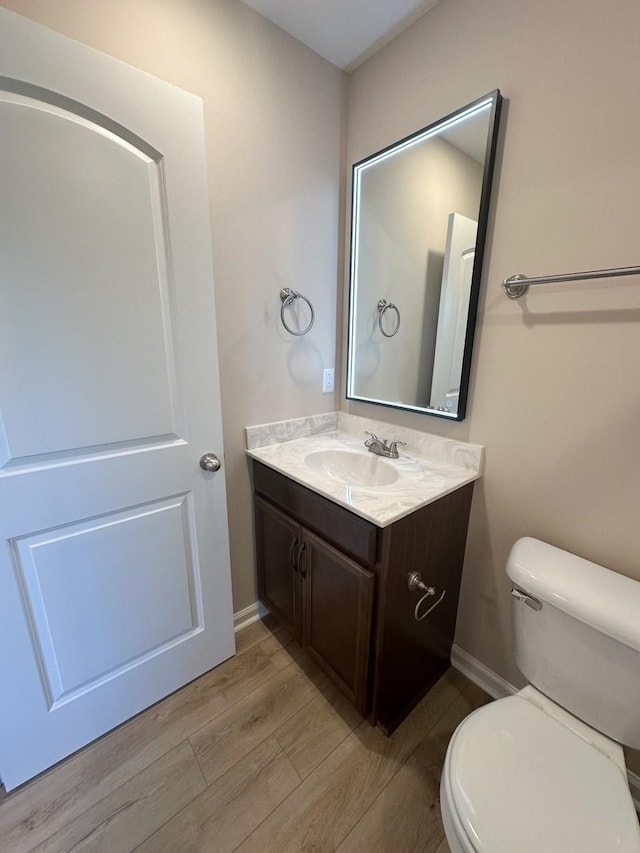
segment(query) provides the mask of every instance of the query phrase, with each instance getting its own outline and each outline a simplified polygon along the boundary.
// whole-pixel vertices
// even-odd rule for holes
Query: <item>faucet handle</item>
[[[403,446],[403,447],[407,445],[407,442],[398,440],[393,440],[389,445],[391,452],[396,452],[397,454],[397,450],[398,446]]]
[[[376,441],[375,442],[379,441],[378,437],[374,434],[373,433],[366,430],[365,429],[365,434],[370,437],[365,441],[365,445],[367,446],[372,442]]]

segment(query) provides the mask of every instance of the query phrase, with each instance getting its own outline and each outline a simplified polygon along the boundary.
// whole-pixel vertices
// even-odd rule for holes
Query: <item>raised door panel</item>
[[[303,546],[299,564],[304,592],[304,623],[303,642],[312,656],[334,681],[345,691],[360,713],[365,714],[367,703],[367,682],[375,576],[311,533],[304,531]]]
[[[14,559],[44,687],[49,711],[98,687],[122,672],[140,665],[146,657],[159,654],[170,645],[183,641],[187,636],[202,631],[202,605],[198,572],[189,543],[193,535],[191,496],[184,495],[102,517],[13,540]]]
[[[280,622],[290,630],[295,638],[299,638],[301,621],[300,604],[300,579],[297,569],[297,559],[302,546],[300,527],[287,516],[259,497],[255,497],[255,526],[258,573],[258,587],[259,597]]]
[[[13,365],[0,375],[0,438],[0,465],[25,463],[44,454],[76,452],[97,446],[184,437],[181,394],[177,382],[168,275],[167,216],[161,154],[107,118],[54,92],[16,81],[6,81],[0,92],[0,172],[2,179],[0,278],[0,363]]]

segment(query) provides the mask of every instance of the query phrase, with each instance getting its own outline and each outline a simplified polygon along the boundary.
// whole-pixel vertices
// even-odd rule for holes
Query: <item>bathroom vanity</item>
[[[480,475],[482,448],[398,429],[410,452],[395,460],[383,460],[366,451],[359,437],[363,428],[390,429],[340,412],[334,423],[323,423],[323,432],[295,438],[295,428],[304,429],[310,419],[274,425],[290,439],[257,446],[268,427],[247,429],[247,452],[253,459],[256,551],[260,600],[370,721],[391,733],[447,667],[453,640],[473,483]],[[419,572],[425,586],[434,588],[430,596],[407,583],[413,572]],[[411,450],[431,439],[431,457],[412,455]],[[424,619],[416,619],[437,603]]]

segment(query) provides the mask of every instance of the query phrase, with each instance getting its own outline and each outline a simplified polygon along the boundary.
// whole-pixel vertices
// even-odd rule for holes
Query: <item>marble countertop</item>
[[[246,454],[377,525],[384,527],[480,477],[482,468],[483,447],[388,425],[340,412],[320,415],[246,428]],[[327,472],[311,470],[304,459],[312,453],[327,450],[346,451],[364,455],[373,466],[380,464],[393,466],[399,478],[388,485],[368,486],[349,484]],[[407,442],[398,459],[382,458],[370,453],[364,448],[365,428],[385,438],[389,437]]]

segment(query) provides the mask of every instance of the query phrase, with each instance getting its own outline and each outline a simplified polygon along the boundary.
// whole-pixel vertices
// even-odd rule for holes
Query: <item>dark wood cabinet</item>
[[[255,518],[259,598],[366,717],[390,734],[448,667],[453,640],[473,484],[466,485],[382,529],[255,460],[254,464]],[[445,590],[445,597],[426,619],[417,622],[413,612],[422,592],[407,589],[408,574],[419,571],[425,584],[436,588],[436,597],[425,602],[425,609]]]
[[[292,634],[299,643],[301,637],[300,606],[300,576],[296,569],[297,552],[301,544],[299,525],[264,500],[255,498],[255,520],[256,544],[260,570],[258,574],[258,591],[260,599],[271,612]]]
[[[306,531],[303,535],[303,548],[301,568],[305,593],[304,610],[305,631],[302,643],[314,659],[347,694],[363,716],[367,709],[367,688],[372,612],[376,576],[312,533]]]
[[[308,650],[311,656],[344,691],[361,713],[366,714],[368,670],[375,575],[294,521],[265,500],[255,497],[255,509],[259,591],[260,598],[278,620],[291,631],[295,640]]]

